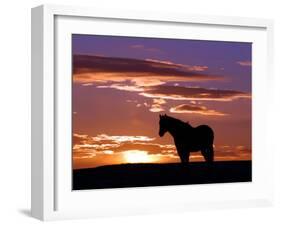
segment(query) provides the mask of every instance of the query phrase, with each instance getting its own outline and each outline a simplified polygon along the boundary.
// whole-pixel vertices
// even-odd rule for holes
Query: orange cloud
[[[153,103],[150,108],[149,111],[154,112],[161,112],[166,110],[164,109],[163,106],[166,102],[164,99],[153,99]]]
[[[104,134],[101,134],[97,136],[91,138],[95,141],[113,141],[118,143],[122,142],[126,142],[143,141],[152,141],[156,138],[152,138],[145,136],[112,136]]]
[[[216,148],[215,149],[216,153],[215,154],[215,160],[221,161],[228,160],[251,160],[252,158],[252,153],[251,149],[246,147],[242,145],[236,145],[238,146],[230,145],[220,145]]]
[[[166,110],[160,105],[158,104],[154,104],[150,106],[152,107],[149,109],[149,111],[154,112],[161,112]]]
[[[208,69],[208,66],[192,65],[179,64],[169,61],[165,61],[153,59],[146,59],[146,61],[155,63],[159,63],[162,67],[167,66],[169,68],[178,68],[187,71],[196,71],[200,72],[205,71]],[[156,66],[159,64],[154,65]]]
[[[126,157],[137,161],[146,159],[152,162],[179,162],[179,160],[176,149],[174,144],[160,144],[155,142],[155,138],[144,136],[112,136],[105,134],[101,134],[93,137],[91,136],[74,133],[73,136],[73,154],[74,168],[91,167],[101,165],[126,163]],[[241,145],[234,146],[226,145],[217,145],[215,148],[215,161],[232,160],[247,160],[251,159],[251,149]],[[204,161],[204,160],[200,152],[192,152],[190,158],[191,161]]]
[[[105,150],[101,152],[108,155],[111,155],[115,153],[111,150]]]
[[[234,90],[216,89],[210,89],[198,87],[185,87],[177,85],[178,86],[160,85],[150,85],[148,86],[130,85],[118,83],[117,84],[105,85],[95,86],[98,88],[111,88],[119,90],[134,92],[138,92],[142,96],[148,97],[149,98],[153,98],[153,100],[157,99],[163,101],[170,99],[171,100],[185,100],[196,101],[202,100],[219,101],[231,101],[236,99],[245,98],[250,99],[252,94],[248,93]]]
[[[198,114],[212,116],[224,116],[227,114],[218,111],[207,109],[208,108],[204,106],[192,105],[186,104],[183,104],[170,108],[170,112],[173,113],[181,113]]]
[[[252,62],[250,61],[238,61],[237,64],[239,64],[241,66],[251,67],[252,66]]]
[[[143,150],[148,152],[148,154],[175,154],[175,146],[170,144],[164,145],[152,142],[156,139],[145,136],[112,136],[104,134],[96,135],[98,136],[92,137],[87,135],[73,134],[73,153],[76,158],[90,158],[97,155],[102,154],[108,154],[112,155],[113,154],[130,150]]]
[[[122,82],[129,81],[139,86],[151,86],[160,85],[169,82],[192,81],[197,81],[222,80],[224,77],[206,74],[201,71],[207,69],[200,66],[184,66],[179,64],[148,61],[148,60],[131,59],[95,56],[79,55],[73,55],[73,79],[74,83],[87,84],[95,83]]]
[[[95,86],[98,88],[111,88],[124,91],[137,92],[143,92],[144,90],[145,89],[139,86],[133,85],[128,85],[116,84],[112,84],[110,85],[105,85]]]
[[[166,100],[162,99],[153,99],[153,103],[157,104],[162,105],[166,103]]]
[[[155,98],[169,99],[174,100],[202,100],[223,101],[230,101],[241,98],[251,98],[251,95],[248,93],[232,90],[209,89],[197,87],[191,87],[171,86],[164,85],[160,86],[146,87],[145,91],[139,94],[146,97]]]
[[[92,83],[83,83],[82,86],[92,86],[94,84]]]

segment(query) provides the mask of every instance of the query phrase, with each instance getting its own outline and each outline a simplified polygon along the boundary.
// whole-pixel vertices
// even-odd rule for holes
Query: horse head
[[[163,137],[166,132],[168,131],[167,126],[167,117],[166,113],[165,115],[161,115],[160,113],[159,118],[159,136],[162,137]]]

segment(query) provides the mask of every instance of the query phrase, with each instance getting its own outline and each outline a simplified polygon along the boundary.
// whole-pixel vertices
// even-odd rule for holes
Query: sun
[[[148,151],[134,150],[128,150],[130,151],[125,151],[123,154],[126,162],[131,163],[144,163],[151,162],[152,160],[152,159],[147,152]]]

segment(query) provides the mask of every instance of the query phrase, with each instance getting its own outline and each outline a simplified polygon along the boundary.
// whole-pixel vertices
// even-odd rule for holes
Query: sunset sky
[[[87,168],[110,164],[131,163],[139,162],[146,163],[150,162],[163,163],[180,161],[177,155],[171,135],[167,133],[161,139],[158,134],[159,126],[159,114],[166,114],[190,123],[194,127],[202,124],[206,124],[212,127],[215,133],[215,161],[230,160],[251,160],[251,60],[252,47],[251,43],[172,39],[144,38],[88,35],[74,35],[72,37],[73,63],[73,168]],[[200,152],[193,152],[189,161],[204,161]]]

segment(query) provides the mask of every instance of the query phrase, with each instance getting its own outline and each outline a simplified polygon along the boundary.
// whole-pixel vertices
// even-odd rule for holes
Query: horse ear
[[[159,116],[160,120],[162,116],[160,113]]]

